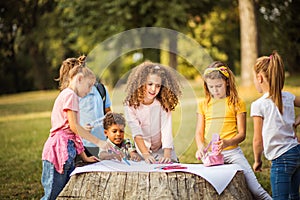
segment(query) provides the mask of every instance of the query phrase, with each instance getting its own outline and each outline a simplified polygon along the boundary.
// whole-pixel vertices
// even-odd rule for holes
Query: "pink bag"
[[[204,166],[208,167],[209,166],[221,165],[224,164],[224,158],[223,154],[217,154],[217,146],[213,144],[215,143],[213,142],[219,141],[220,137],[219,138],[219,134],[213,134],[212,136],[212,140],[204,150],[205,155],[202,157],[202,161],[204,165]],[[212,151],[210,152],[207,151],[212,144]]]

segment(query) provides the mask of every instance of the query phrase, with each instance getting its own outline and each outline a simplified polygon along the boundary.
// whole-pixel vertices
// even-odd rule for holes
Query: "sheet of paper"
[[[101,172],[113,172],[117,171],[124,172],[171,172],[178,171],[192,173],[202,177],[208,181],[216,190],[220,195],[231,181],[237,171],[242,170],[239,165],[233,164],[229,164],[210,167],[206,167],[201,164],[184,164],[180,163],[170,164],[148,164],[143,161],[137,162],[129,161],[130,165],[126,164],[123,160],[122,162],[111,160],[106,160],[81,167],[77,167],[72,173],[71,176],[78,173],[103,171]],[[178,167],[179,164],[182,167]],[[173,165],[174,169],[171,169]]]

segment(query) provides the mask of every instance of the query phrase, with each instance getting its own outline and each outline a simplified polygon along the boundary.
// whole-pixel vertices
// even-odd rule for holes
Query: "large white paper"
[[[184,164],[180,163],[170,164],[148,164],[143,161],[139,162],[127,161],[131,164],[129,165],[124,162],[125,161],[121,162],[112,160],[106,160],[81,167],[78,167],[72,172],[71,176],[75,174],[89,172],[113,172],[117,171],[122,172],[171,172],[178,171],[192,173],[202,177],[206,180],[215,188],[219,195],[220,195],[231,181],[235,175],[237,171],[242,170],[240,166],[235,164],[230,164],[208,167],[206,167],[202,164]],[[186,168],[182,169],[161,169],[164,167],[168,167],[177,166],[179,165]]]

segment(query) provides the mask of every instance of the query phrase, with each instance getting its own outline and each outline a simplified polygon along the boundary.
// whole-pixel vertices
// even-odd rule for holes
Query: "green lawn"
[[[1,139],[0,166],[0,182],[1,188],[0,199],[39,199],[43,194],[43,189],[40,182],[42,168],[41,155],[43,145],[48,136],[50,127],[50,115],[54,100],[59,91],[40,91],[38,92],[31,92],[13,95],[0,96],[0,135]],[[173,114],[174,134],[174,140],[176,151],[180,158],[180,161],[186,163],[199,163],[194,157],[196,147],[194,141],[194,136],[196,117],[197,99],[202,98],[202,82],[183,82],[184,90],[183,96],[179,105]],[[253,161],[252,148],[252,123],[248,111],[247,128],[247,138],[241,145],[245,155],[251,165]],[[122,102],[124,95],[124,87],[110,90],[111,97],[113,104],[113,110],[117,112],[123,112]],[[264,172],[256,174],[260,183],[270,192],[269,175],[270,162],[264,161]],[[260,95],[252,88],[239,88],[240,94],[247,102],[247,108],[249,112],[250,103]],[[300,88],[298,78],[286,85],[286,90],[298,95],[300,95]],[[300,114],[300,110],[297,108],[297,114]],[[128,137],[129,132],[127,128]]]

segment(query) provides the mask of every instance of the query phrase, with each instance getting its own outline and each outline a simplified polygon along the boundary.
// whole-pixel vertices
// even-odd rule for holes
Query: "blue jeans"
[[[273,160],[272,159],[272,164],[270,177],[272,190],[272,196],[274,200],[283,200],[294,199],[299,200],[300,196],[299,194],[300,172],[300,144],[289,150],[279,157]]]
[[[76,149],[73,141],[69,140],[68,141],[68,159],[64,165],[63,170],[64,168],[63,174],[58,173],[55,169],[53,164],[47,160],[43,160],[43,168],[41,181],[44,188],[44,195],[41,200],[54,200],[59,194],[67,183],[69,179],[71,174],[75,167],[74,161],[76,154]]]

